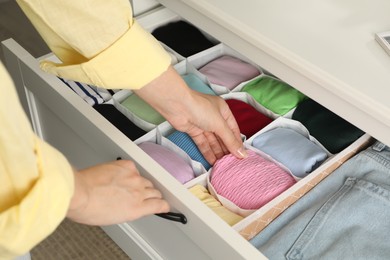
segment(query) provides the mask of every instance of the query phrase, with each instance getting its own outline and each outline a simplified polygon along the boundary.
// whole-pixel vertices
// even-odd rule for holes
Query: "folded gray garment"
[[[327,153],[319,146],[304,136],[292,129],[286,128],[276,128],[261,134],[253,139],[252,146],[266,153],[287,167],[292,173],[296,177],[302,178],[314,170],[328,158]]]

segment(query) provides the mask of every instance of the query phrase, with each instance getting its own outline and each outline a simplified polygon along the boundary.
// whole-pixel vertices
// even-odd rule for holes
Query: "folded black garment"
[[[310,99],[307,99],[299,104],[293,114],[292,119],[299,121],[307,128],[311,135],[317,139],[328,151],[334,154],[339,152],[351,144],[364,134],[364,132],[350,123],[314,101]]]
[[[111,104],[100,104],[93,106],[96,111],[97,111],[116,127],[124,134],[130,139],[133,141],[147,133],[142,129],[137,126]]]
[[[178,53],[185,57],[187,57],[209,48],[215,45],[208,39],[205,36],[199,29],[188,23],[184,21],[175,21],[159,27],[154,30],[152,34],[156,39],[165,44]]]

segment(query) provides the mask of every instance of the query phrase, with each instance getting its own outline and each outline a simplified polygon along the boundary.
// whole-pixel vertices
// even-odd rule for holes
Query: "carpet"
[[[102,259],[128,260],[130,259],[111,239],[100,227],[92,227],[76,223],[67,219],[66,218],[56,230],[56,231],[35,247],[31,252],[31,260],[46,260],[51,259],[62,260],[75,259],[80,260],[95,259],[93,260]]]

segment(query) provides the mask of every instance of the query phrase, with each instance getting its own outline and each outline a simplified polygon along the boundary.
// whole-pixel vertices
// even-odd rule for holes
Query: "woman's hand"
[[[141,217],[151,214],[169,212],[169,206],[167,202],[162,199],[162,195],[158,190],[154,188],[152,183],[140,175],[133,162],[128,160],[120,160],[94,166],[80,171],[75,171],[75,190],[67,215],[67,217],[78,223],[93,225],[108,225],[121,223],[134,220]]]
[[[190,89],[178,73],[170,66],[166,72],[152,82],[140,89],[133,91],[152,106],[169,121],[175,129],[189,134],[207,161],[212,165],[218,159],[229,152],[240,158],[246,157],[246,153],[240,135],[240,131],[235,119],[228,106],[224,100],[217,96],[206,95]]]

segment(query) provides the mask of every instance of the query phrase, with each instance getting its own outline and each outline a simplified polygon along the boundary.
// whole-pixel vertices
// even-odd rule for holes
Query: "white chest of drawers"
[[[206,1],[179,0],[160,0],[164,5],[217,39],[231,47],[272,73],[381,141],[390,145],[390,90],[390,58],[375,41],[373,33],[390,29],[390,16],[385,16],[390,8],[390,2],[379,0],[357,4],[351,1],[301,1],[290,4],[283,1],[271,1],[263,0],[239,2],[218,0]],[[102,228],[134,259],[260,259],[264,256],[234,230],[222,221],[169,175],[164,170],[118,130],[72,92],[63,86],[58,79],[41,71],[36,60],[13,41],[5,41],[5,53],[7,64],[15,81],[23,104],[28,111],[35,129],[39,135],[58,148],[79,168],[120,157],[134,160],[142,174],[154,182],[170,203],[174,211],[183,213],[189,219],[187,224],[174,223],[154,216],[147,217],[133,222]]]

